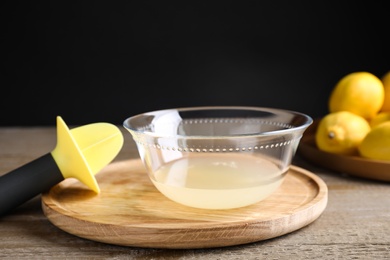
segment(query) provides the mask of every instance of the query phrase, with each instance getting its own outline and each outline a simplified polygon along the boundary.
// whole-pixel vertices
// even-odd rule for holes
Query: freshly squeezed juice
[[[215,209],[226,209],[246,206],[260,201],[268,196],[279,187],[282,182],[285,173],[273,161],[258,156],[234,154],[224,154],[196,154],[170,162],[154,172],[154,177],[151,178],[156,188],[172,200],[185,205],[198,208]]]

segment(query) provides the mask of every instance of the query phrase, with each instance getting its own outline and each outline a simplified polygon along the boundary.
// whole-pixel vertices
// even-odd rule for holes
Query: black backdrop
[[[86,124],[100,121],[121,124],[126,117],[151,110],[189,106],[223,105],[265,106],[296,110],[317,117],[327,113],[327,100],[331,89],[342,76],[355,71],[369,71],[380,77],[389,70],[389,43],[388,38],[390,21],[385,7],[374,3],[338,1],[143,1],[81,1],[74,3],[66,1],[3,1],[1,5],[2,33],[0,126],[35,125],[55,125],[55,117],[60,114],[68,125]]]

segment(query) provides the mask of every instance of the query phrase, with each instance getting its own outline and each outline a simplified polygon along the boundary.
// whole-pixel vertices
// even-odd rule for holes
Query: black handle
[[[20,167],[0,177],[0,216],[4,214],[36,196],[62,181],[64,178],[54,159],[50,153],[48,153],[39,158]]]

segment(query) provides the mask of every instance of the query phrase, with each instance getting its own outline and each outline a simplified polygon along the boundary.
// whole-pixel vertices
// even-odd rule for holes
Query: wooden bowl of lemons
[[[322,166],[339,172],[380,181],[390,181],[390,71],[380,78],[369,72],[362,71],[348,74],[339,80],[330,94],[328,102],[329,113],[323,117],[315,120],[305,133],[298,149],[302,156]]]
[[[328,152],[320,150],[316,145],[315,136],[320,118],[314,120],[314,122],[305,132],[298,147],[298,154],[307,160],[315,164],[342,174],[347,174],[353,176],[360,177],[373,180],[390,182],[390,161],[365,158],[357,154],[351,155],[345,155]]]

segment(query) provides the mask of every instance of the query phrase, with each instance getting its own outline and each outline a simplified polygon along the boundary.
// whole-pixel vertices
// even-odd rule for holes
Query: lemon
[[[357,147],[366,135],[371,129],[367,120],[360,116],[348,111],[339,111],[337,112],[329,113],[320,120],[315,135],[315,139],[318,149],[331,153],[347,155],[357,155],[358,153]]]
[[[355,72],[348,74],[339,80],[331,92],[329,99],[329,113],[340,111],[348,111],[356,114],[368,120],[374,117],[379,112],[383,105],[385,93],[382,81],[378,77],[371,73],[363,71],[361,72]]]
[[[382,111],[384,112],[380,112],[377,114],[369,121],[371,128],[380,124],[387,121],[390,121],[390,111]]]
[[[383,105],[381,109],[381,111],[390,111],[390,71],[388,71],[381,79],[383,84],[385,93],[384,96],[384,101]]]
[[[386,160],[390,160],[390,120],[389,122],[385,122],[372,128],[371,130],[362,141],[358,147],[359,154],[363,157],[371,159]]]

